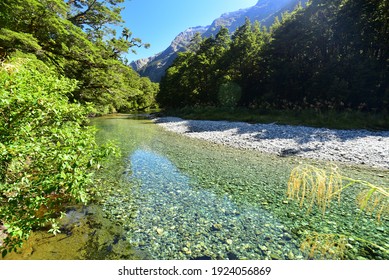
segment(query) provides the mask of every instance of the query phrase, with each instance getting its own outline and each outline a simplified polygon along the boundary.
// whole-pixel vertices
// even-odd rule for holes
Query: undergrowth
[[[334,129],[357,129],[380,130],[389,130],[389,113],[366,112],[351,110],[338,111],[334,110],[318,110],[312,109],[298,110],[284,109],[286,110],[265,109],[231,108],[209,107],[185,107],[187,108],[163,110],[160,113],[164,115],[172,115],[187,119],[204,120],[213,120],[240,121],[252,123],[274,123],[288,125],[301,125],[315,127],[322,127]]]

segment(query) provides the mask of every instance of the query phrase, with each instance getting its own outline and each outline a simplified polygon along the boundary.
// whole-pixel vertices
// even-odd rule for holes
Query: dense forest
[[[225,28],[221,28],[216,37],[204,38],[198,36],[193,39],[191,50],[181,54],[167,71],[160,84],[160,91],[157,98],[162,107],[208,106],[289,109],[298,110],[312,108],[323,110],[329,109],[338,110],[351,109],[355,110],[387,112],[389,105],[389,21],[389,0],[311,0],[306,8],[298,7],[292,12],[286,13],[269,28],[261,27],[259,23],[252,23],[248,20],[230,36]]]
[[[158,89],[158,85],[150,82],[148,78],[142,78],[128,66],[124,55],[130,50],[135,51],[135,47],[149,47],[138,38],[133,38],[130,29],[123,27],[120,35],[112,26],[120,27],[123,22],[120,13],[123,8],[119,6],[124,0],[99,1],[91,0],[34,0],[30,1],[16,0],[6,0],[0,2],[0,55],[1,59],[28,54],[43,62],[50,67],[55,69],[56,75],[77,80],[77,88],[67,95],[70,100],[83,103],[90,102],[94,104],[97,113],[123,112],[133,110],[145,110],[155,106],[154,97]]]

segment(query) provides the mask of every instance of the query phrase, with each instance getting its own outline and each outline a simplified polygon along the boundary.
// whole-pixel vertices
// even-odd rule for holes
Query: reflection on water
[[[137,225],[136,230],[131,233],[132,243],[141,249],[147,251],[156,259],[262,259],[266,258],[281,259],[292,258],[298,251],[285,227],[266,211],[258,208],[239,206],[232,202],[227,195],[221,196],[200,188],[196,186],[196,182],[180,172],[167,158],[152,151],[144,150],[136,150],[130,157],[132,173],[129,179],[139,182],[138,198],[138,213],[136,221]]]
[[[114,140],[121,148],[123,158],[115,160],[105,166],[100,175],[103,198],[100,203],[103,211],[111,221],[121,226],[126,233],[126,239],[136,251],[142,253],[141,259],[296,259],[307,258],[307,251],[301,252],[299,248],[308,239],[318,233],[329,237],[344,236],[349,237],[344,257],[350,259],[388,259],[388,239],[389,223],[385,222],[378,224],[374,216],[365,215],[361,213],[356,205],[356,192],[351,188],[344,192],[341,203],[333,203],[324,217],[318,209],[314,208],[309,213],[304,209],[300,209],[298,203],[287,200],[285,193],[290,172],[296,164],[313,161],[294,158],[283,158],[255,152],[228,148],[189,138],[164,131],[150,121],[130,119],[126,116],[107,117],[94,120],[99,129],[98,137],[100,141]],[[378,185],[389,185],[389,172],[379,171],[384,175],[377,177],[375,170],[342,166],[343,173],[348,177],[365,179]],[[370,250],[372,243],[379,245],[381,249]],[[327,247],[332,250],[331,246],[338,246],[336,242]],[[322,254],[314,258],[324,258]],[[321,166],[323,162],[314,162]]]

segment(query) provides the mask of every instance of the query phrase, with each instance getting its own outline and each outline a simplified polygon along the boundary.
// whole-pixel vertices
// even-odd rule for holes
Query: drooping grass
[[[341,195],[346,189],[357,186],[363,187],[358,196],[357,203],[360,210],[376,216],[378,222],[386,218],[389,213],[389,191],[388,187],[382,186],[378,186],[366,181],[354,179],[341,175],[336,165],[332,165],[327,169],[320,168],[310,165],[299,165],[292,170],[288,184],[287,193],[288,199],[297,200],[301,207],[308,206],[308,213],[316,204],[322,212],[323,216],[327,214],[326,209],[330,207],[331,201],[335,199],[341,202]],[[347,251],[351,246],[348,242],[348,238],[345,234],[329,233],[321,233],[313,232],[305,234],[305,239],[301,245],[301,250],[311,259],[344,259]],[[389,251],[373,242],[357,237],[352,237],[369,246],[387,253]]]
[[[299,165],[292,170],[289,180],[287,192],[288,198],[298,200],[301,206],[308,204],[308,210],[312,209],[314,205],[318,206],[324,215],[328,206],[332,200],[336,199],[340,201],[342,192],[347,189],[356,186],[360,186],[364,187],[364,191],[359,194],[358,203],[360,209],[371,214],[375,213],[378,220],[389,214],[389,191],[388,187],[382,186],[376,186],[369,182],[346,177],[340,174],[336,165],[331,165],[328,170],[310,165]]]
[[[287,189],[288,198],[298,200],[300,203],[300,207],[307,203],[309,204],[309,212],[316,203],[322,212],[324,214],[329,203],[335,198],[340,201],[341,197],[342,183],[342,178],[335,165],[330,167],[329,171],[309,165],[300,165],[292,170],[288,184],[288,191]]]
[[[257,109],[237,108],[201,107],[187,107],[179,109],[160,111],[165,115],[171,115],[181,117],[186,119],[207,120],[215,120],[238,121],[253,123],[273,123],[289,125],[301,125],[315,127],[322,127],[334,129],[358,129],[381,130],[389,130],[389,113],[382,113],[355,111],[350,110],[338,111],[333,110],[321,111],[310,109],[294,111],[294,110]]]

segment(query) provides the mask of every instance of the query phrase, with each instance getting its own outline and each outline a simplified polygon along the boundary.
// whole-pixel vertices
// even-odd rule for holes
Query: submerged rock
[[[29,238],[17,252],[7,254],[4,259],[15,260],[76,260],[91,259],[95,260],[114,259],[140,259],[145,257],[144,254],[134,251],[125,237],[124,232],[121,228],[113,224],[112,221],[103,218],[103,214],[99,208],[94,206],[89,207],[71,208],[63,219],[59,221],[61,226],[61,233],[54,236],[46,231],[33,231]]]

